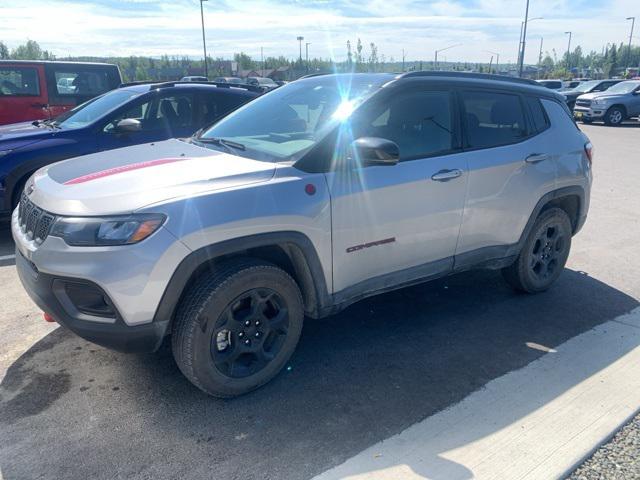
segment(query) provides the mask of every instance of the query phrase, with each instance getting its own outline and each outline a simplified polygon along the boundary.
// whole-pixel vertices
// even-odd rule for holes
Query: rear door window
[[[115,68],[110,66],[65,64],[47,63],[45,67],[48,94],[52,105],[72,105],[82,103],[87,100],[107,92],[117,87],[120,81]]]
[[[250,100],[250,98],[240,95],[222,94],[219,92],[202,94],[202,101],[201,105],[202,111],[202,125],[209,125],[221,117]]]
[[[37,69],[29,67],[0,67],[0,96],[40,96],[40,86]]]
[[[466,145],[471,148],[487,148],[514,143],[519,141],[527,136],[527,132],[522,104],[519,95],[484,91],[461,91],[461,98],[464,111],[463,118],[466,134]]]

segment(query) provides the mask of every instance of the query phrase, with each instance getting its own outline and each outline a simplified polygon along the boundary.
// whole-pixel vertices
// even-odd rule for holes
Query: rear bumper
[[[125,324],[117,311],[114,319],[107,319],[103,322],[89,321],[82,318],[82,314],[69,305],[61,295],[59,285],[63,285],[67,282],[77,283],[78,279],[70,279],[42,273],[16,249],[16,265],[20,280],[29,295],[39,308],[48,313],[60,324],[72,331],[79,336],[93,343],[115,350],[125,352],[151,352],[157,350],[161,344],[169,325],[169,321],[155,321],[141,325],[129,326]],[[88,282],[82,281],[92,288],[97,288]]]

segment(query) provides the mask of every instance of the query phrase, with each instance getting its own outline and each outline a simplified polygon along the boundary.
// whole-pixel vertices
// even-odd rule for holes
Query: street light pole
[[[540,74],[542,58],[543,48],[543,38],[541,35],[540,40],[540,45],[538,61],[538,78],[540,78]]]
[[[402,49],[402,72],[406,71],[405,70],[405,49]]]
[[[567,51],[567,62],[566,60],[567,66],[567,71],[570,72],[570,48],[571,44],[572,32],[570,31],[568,31],[564,33],[569,35],[569,37]]]
[[[310,69],[309,60],[309,45],[311,45],[311,43],[310,42],[306,42],[305,46],[306,54],[306,65],[307,73],[308,73]]]
[[[523,64],[525,51],[526,41],[526,35],[528,20],[529,0],[527,0],[526,3],[525,19],[522,31],[522,46],[520,56],[519,73],[519,77],[522,77],[523,69]]]
[[[204,76],[208,78],[208,66],[206,46],[205,30],[204,19],[203,6],[203,2],[209,0],[200,0],[201,11],[202,31],[203,44],[204,56]]]
[[[435,51],[435,55],[434,70],[437,70],[438,68],[438,53],[449,49],[452,48],[462,45],[461,43],[457,44],[451,45],[442,49],[436,50]]]
[[[625,74],[627,69],[628,69],[631,56],[631,44],[633,36],[634,27],[635,21],[635,17],[627,17],[626,20],[632,20],[632,24],[630,33],[629,40],[628,48],[626,65],[625,72]]]
[[[299,61],[302,66],[302,43],[304,39],[304,37],[302,36],[298,36],[297,39],[299,42]]]
[[[485,52],[489,53],[496,56],[496,64],[495,69],[496,67],[496,71],[499,75],[499,56],[500,56],[498,52],[496,52],[485,50]],[[491,73],[491,68],[489,69],[489,73]],[[491,63],[490,66],[491,67]]]

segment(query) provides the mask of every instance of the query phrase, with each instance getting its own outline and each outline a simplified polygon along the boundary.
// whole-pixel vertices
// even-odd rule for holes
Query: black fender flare
[[[305,310],[307,315],[317,318],[326,310],[331,301],[325,280],[324,271],[313,243],[306,235],[295,231],[283,231],[252,235],[228,240],[206,246],[192,252],[183,259],[174,272],[163,294],[154,316],[153,322],[172,320],[181,298],[190,281],[197,270],[217,259],[227,256],[242,253],[255,248],[276,246],[282,249],[288,257],[293,267],[301,289],[306,300]]]

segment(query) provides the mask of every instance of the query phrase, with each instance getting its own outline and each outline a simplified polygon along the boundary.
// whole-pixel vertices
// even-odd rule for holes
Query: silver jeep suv
[[[575,125],[561,95],[525,80],[468,74],[415,72],[402,75],[368,74],[314,76],[296,81],[256,99],[195,137],[130,147],[68,160],[37,171],[29,181],[11,221],[20,278],[33,300],[54,320],[92,342],[123,351],[154,351],[170,333],[173,353],[179,367],[192,383],[213,396],[229,397],[248,392],[273,378],[289,360],[300,337],[303,319],[328,316],[367,296],[474,268],[502,269],[505,279],[518,290],[533,293],[547,289],[560,276],[570,251],[571,240],[587,218],[591,180],[591,144]]]

